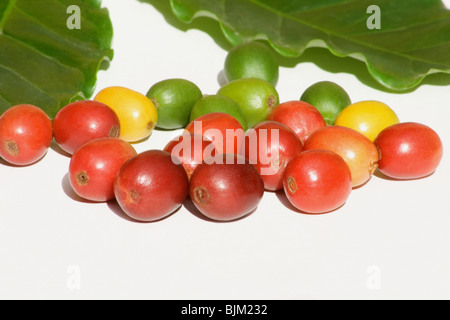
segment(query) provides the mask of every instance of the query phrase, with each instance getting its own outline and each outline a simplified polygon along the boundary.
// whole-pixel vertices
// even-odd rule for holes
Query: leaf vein
[[[15,6],[17,0],[10,0],[9,4],[6,7],[4,14],[2,18],[2,20],[0,20],[0,36],[3,32],[3,29],[5,24],[8,19],[9,16],[11,12]]]
[[[428,64],[436,65],[435,61],[431,61],[427,59],[417,57],[405,54],[401,52],[395,51],[391,51],[382,47],[374,45],[370,43],[364,42],[360,40],[355,39],[346,37],[344,35],[337,33],[332,30],[328,30],[307,22],[303,20],[285,13],[277,11],[273,8],[263,4],[256,0],[247,0],[255,5],[272,12],[276,15],[281,16],[285,19],[289,20],[314,29],[324,34],[324,38],[319,40],[326,41],[330,47],[330,41],[327,41],[325,36],[328,35],[340,39],[354,43],[361,47],[362,49],[367,48],[377,51],[411,60]],[[444,65],[443,65],[444,68],[449,67]],[[363,52],[360,53],[364,54]],[[369,63],[369,61],[366,62]]]
[[[46,96],[49,97],[54,100],[55,99],[44,90],[39,86],[23,76],[15,70],[12,69],[4,65],[0,64],[0,68],[2,68],[5,70],[6,70],[16,76],[22,81],[26,83],[31,87],[35,88],[38,91],[42,93]]]
[[[38,25],[42,27],[45,30],[57,37],[58,41],[58,42],[66,44],[70,45],[68,47],[73,44],[73,42],[65,37],[62,36],[54,30],[44,24],[35,17],[26,12],[19,8],[16,8],[17,12],[18,11],[32,20]],[[77,49],[84,52],[95,52],[96,50],[87,46],[83,45],[86,43],[82,42],[77,42]],[[60,3],[54,0],[54,2],[55,2],[60,5]]]
[[[2,35],[5,37],[20,44],[21,45],[28,48],[29,49],[36,52],[37,54],[38,55],[43,57],[62,67],[63,68],[72,69],[70,70],[75,70],[77,69],[69,65],[65,64],[57,59],[55,59],[55,57],[48,55],[40,50],[40,49],[28,43],[14,37],[7,35]]]

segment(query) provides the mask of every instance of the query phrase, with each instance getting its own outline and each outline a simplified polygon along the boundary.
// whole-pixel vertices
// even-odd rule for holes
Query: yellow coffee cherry
[[[378,101],[368,100],[370,101],[363,101],[355,103],[342,110],[335,121],[335,125],[347,127],[356,130],[364,135],[372,141],[374,141],[380,132],[390,126],[399,123],[400,121],[396,113],[386,104]]]
[[[94,100],[105,104],[115,111],[120,121],[121,129],[120,138],[128,142],[136,142],[144,139],[150,136],[156,126],[158,118],[157,110],[154,104],[149,98],[142,94],[133,90],[123,87],[115,86],[106,88],[100,91],[94,99]]]

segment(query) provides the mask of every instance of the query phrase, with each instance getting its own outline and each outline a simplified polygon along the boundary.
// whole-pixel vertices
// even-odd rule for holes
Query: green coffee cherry
[[[155,84],[150,89],[147,94],[147,97],[151,99],[157,108],[158,118],[157,127],[163,129],[176,129],[183,128],[189,124],[191,110],[196,102],[202,97],[202,93],[198,86],[188,80],[182,79],[168,79]]]
[[[265,44],[259,42],[253,41],[236,46],[229,52],[225,61],[224,73],[228,81],[247,78],[256,78],[264,80],[275,86],[277,85],[279,77],[279,65],[275,55]]]
[[[246,118],[249,129],[250,128],[263,121],[265,121],[268,115],[273,108],[279,104],[279,95],[274,86],[266,81],[258,79],[239,79],[231,82],[219,89],[218,94],[230,98],[238,103],[242,110]]]
[[[305,91],[299,100],[309,103],[318,109],[326,121],[327,125],[333,125],[335,122],[338,115],[343,109],[351,104],[351,99],[344,89],[336,83],[328,81],[323,81],[314,84],[305,90]]]
[[[218,95],[206,95],[196,102],[191,112],[190,120],[191,122],[203,115],[211,113],[225,113],[229,114],[238,120],[241,124],[245,132],[247,129],[247,121],[245,116],[242,110],[238,104],[233,100],[227,97]]]

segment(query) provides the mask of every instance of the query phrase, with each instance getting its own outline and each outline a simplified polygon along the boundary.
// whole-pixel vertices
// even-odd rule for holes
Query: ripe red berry
[[[332,211],[340,207],[346,202],[352,191],[352,182],[350,170],[343,158],[333,152],[325,150],[312,150],[305,151],[296,156],[287,166],[283,182],[285,193],[291,204],[301,211],[313,214],[318,214]]]
[[[53,120],[53,128],[55,140],[62,149],[71,155],[82,145],[97,138],[110,137],[116,138],[120,136],[120,124],[119,119],[114,111],[109,107],[99,102],[87,100],[85,101],[78,101],[65,106],[58,112]]]
[[[142,153],[133,158],[121,167],[117,175],[114,185],[115,196],[120,206],[126,214],[135,220],[149,222],[163,219],[178,209],[187,197],[189,188],[189,184],[187,175],[182,165],[178,162],[174,162],[171,154],[167,152],[158,150],[150,150]]]
[[[264,184],[262,179],[255,167],[247,162],[243,156],[229,155],[220,155],[206,159],[204,163],[198,166],[191,178],[190,187],[190,196],[194,204],[200,212],[210,219],[222,221],[231,221],[243,217],[256,209],[264,194]]]
[[[295,133],[295,132],[285,125],[272,121],[267,121],[259,124],[249,131],[246,136],[244,154],[251,164],[255,165],[263,180],[265,185],[265,189],[271,191],[276,191],[283,188],[283,184],[282,180],[287,165],[296,155],[303,151],[303,146],[301,141]]]
[[[382,131],[375,140],[375,144],[380,151],[381,156],[378,165],[378,169],[387,176],[396,179],[415,179],[424,177],[433,173],[438,167],[443,156],[443,144],[438,134],[432,129],[425,125],[417,123],[408,122],[394,125],[387,128]]]
[[[216,148],[212,142],[203,136],[191,133],[192,134],[186,133],[179,136],[171,141],[165,146],[164,150],[170,153],[180,161],[185,169],[189,179],[192,175],[197,166],[203,162],[205,158],[216,155]]]
[[[74,191],[81,197],[93,201],[102,202],[114,199],[114,191],[113,186],[116,175],[122,165],[137,154],[134,148],[127,142],[118,138],[100,138],[91,141],[85,144],[76,150],[71,159],[69,167],[69,179]]]
[[[46,113],[41,109],[32,105],[25,104],[12,107],[3,113],[0,119],[0,156],[6,161],[15,165],[29,165],[41,159],[47,152],[50,146],[53,137],[52,132],[52,122]]]

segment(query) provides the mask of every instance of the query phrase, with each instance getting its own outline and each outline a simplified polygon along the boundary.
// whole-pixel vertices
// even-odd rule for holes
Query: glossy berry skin
[[[303,146],[301,141],[295,133],[290,128],[280,123],[271,121],[267,121],[259,124],[252,129],[247,134],[243,153],[250,163],[255,165],[263,180],[266,190],[271,191],[281,190],[283,187],[283,181],[282,181],[287,164],[297,155],[303,151]]]
[[[348,127],[357,131],[369,138],[369,140],[374,141],[380,132],[389,126],[400,123],[400,120],[395,111],[383,102],[372,100],[365,101],[360,101],[346,107],[338,116],[335,122],[335,125]]]
[[[321,128],[326,127],[326,123],[321,113],[314,106],[302,101],[288,101],[276,106],[270,113],[267,118],[267,120],[283,123],[294,131],[303,143],[304,143],[309,136],[316,130]]]
[[[226,58],[224,68],[225,75],[228,81],[232,81],[245,78],[256,78],[264,80],[275,86],[277,85],[279,77],[279,65],[275,54],[263,43],[255,41],[251,41],[236,46],[231,49]]]
[[[340,207],[346,202],[352,191],[352,186],[350,169],[342,158],[333,152],[325,150],[312,150],[303,152],[295,157],[289,164],[286,169],[283,184],[286,195],[291,204],[299,210],[306,213],[315,214],[327,213]]]
[[[135,220],[146,222],[150,222],[160,220],[171,214],[179,208],[187,197],[189,189],[189,184],[187,175],[182,165],[178,162],[174,162],[170,153],[159,150],[150,150],[142,153],[128,161],[118,172],[114,185],[114,190],[116,199],[120,206],[127,215]]]
[[[375,144],[380,151],[381,156],[378,167],[379,171],[391,178],[398,179],[416,179],[425,177],[431,174],[438,168],[443,156],[443,145],[439,136],[434,130],[427,126],[419,123],[407,122],[391,126],[383,130],[375,140]]]
[[[65,106],[58,112],[53,120],[53,132],[55,140],[60,147],[67,153],[72,154],[82,145],[92,140],[105,137],[119,138],[120,134],[120,124],[119,119],[113,110],[104,104],[96,101],[85,100],[74,102]]]
[[[201,116],[212,113],[225,113],[229,114],[238,120],[242,126],[245,132],[248,128],[247,121],[245,116],[241,108],[238,103],[231,99],[227,97],[219,95],[206,95],[199,100],[198,100],[194,106],[191,111],[190,118],[190,123],[196,119]]]
[[[314,84],[307,88],[300,98],[301,101],[304,101],[310,104],[319,110],[328,125],[334,125],[337,117],[342,111],[343,109],[351,104],[351,100],[347,92],[338,84],[330,81],[322,81]]]
[[[148,91],[147,96],[153,103],[157,109],[158,117],[157,127],[164,129],[173,129],[184,128],[189,122],[191,110],[196,102],[202,97],[202,92],[195,83],[185,79],[167,79],[154,84]]]
[[[53,137],[52,132],[52,124],[51,120],[43,110],[35,106],[25,104],[12,107],[4,112],[0,118],[0,156],[9,163],[15,165],[23,166],[32,164],[41,159],[47,152],[50,146]]]
[[[137,142],[148,138],[152,133],[158,121],[158,114],[157,109],[153,102],[146,96],[134,90],[124,87],[114,86],[105,88],[99,92],[95,97],[94,100],[105,104],[114,110],[119,119],[121,128],[120,134],[120,138],[128,142]]]
[[[361,133],[353,129],[334,125],[316,130],[307,140],[304,145],[304,150],[322,149],[334,152],[341,156],[346,162],[350,169],[352,176],[352,183],[355,188],[363,185],[369,181],[377,168],[379,159],[379,153],[374,143]]]
[[[71,158],[69,166],[69,181],[74,191],[81,197],[87,200],[98,202],[104,202],[114,199],[114,193],[113,184],[118,171],[123,164],[137,154],[134,148],[127,142],[118,138],[99,138],[89,142],[77,149]]]
[[[242,126],[238,120],[232,116],[226,113],[211,113],[199,117],[193,121],[185,128],[185,132],[199,134],[197,135],[202,135],[212,142],[216,148],[218,154],[232,153],[237,154],[239,153],[243,145],[245,138],[245,133]]]
[[[239,79],[227,83],[218,90],[217,94],[228,97],[237,102],[241,108],[246,118],[248,127],[250,128],[261,122],[266,120],[267,116],[272,109],[279,104],[279,95],[275,87],[265,80],[254,78],[245,78]]]
[[[190,197],[194,204],[201,213],[212,220],[221,221],[232,221],[243,217],[256,209],[262,198],[264,193],[264,182],[255,167],[247,162],[244,157],[236,155],[218,155],[215,157],[206,159],[204,163],[198,166],[191,179],[190,186]]]
[[[201,135],[189,133],[191,134],[184,134],[177,137],[171,141],[165,146],[164,151],[171,153],[175,157],[179,160],[185,169],[189,179],[198,165],[202,163],[204,159],[216,155],[216,149],[213,143]]]

